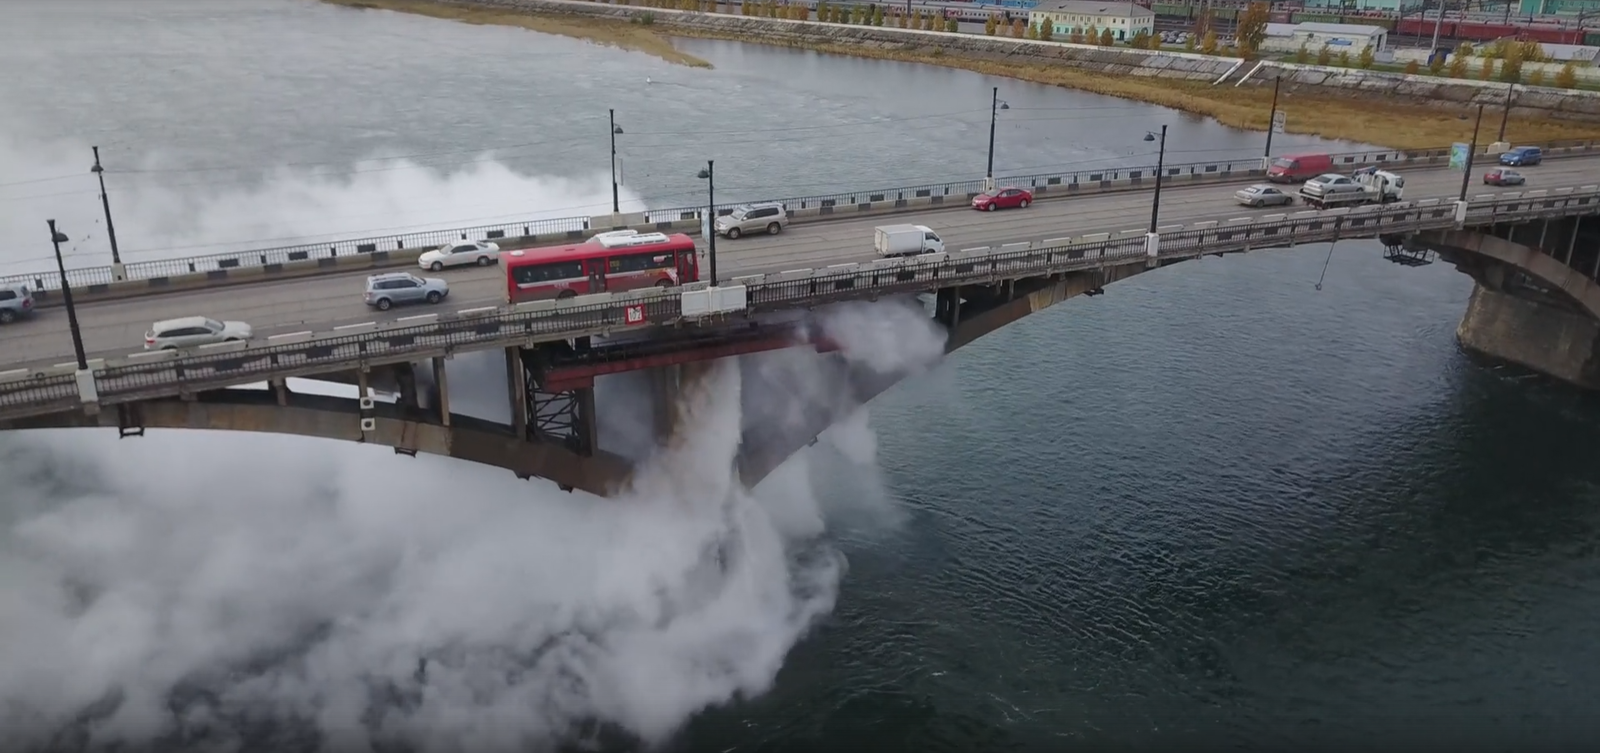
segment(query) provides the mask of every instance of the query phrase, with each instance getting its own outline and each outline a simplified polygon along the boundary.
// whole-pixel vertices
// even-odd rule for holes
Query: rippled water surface
[[[987,336],[872,405],[884,486],[908,514],[895,528],[840,521],[850,568],[836,612],[792,652],[771,693],[697,716],[677,744],[684,751],[1157,749],[1195,740],[1256,749],[1355,749],[1393,741],[1446,743],[1459,750],[1570,747],[1600,738],[1597,538],[1600,408],[1592,398],[1462,356],[1453,338],[1471,281],[1443,265],[1410,270],[1385,263],[1368,241],[1339,243],[1319,292],[1327,245],[1182,264],[1111,286],[1103,297],[1076,299]],[[548,208],[608,203],[604,107],[618,108],[630,134],[620,146],[632,196],[659,206],[698,197],[695,165],[714,157],[731,194],[773,195],[981,174],[989,87],[1002,85],[1018,121],[1002,127],[998,162],[1004,171],[1146,159],[1141,131],[1171,122],[1177,151],[1199,156],[1257,154],[1260,138],[1146,106],[951,71],[703,41],[683,42],[715,70],[674,69],[647,57],[507,29],[461,26],[390,14],[365,16],[287,0],[43,4],[32,0],[0,54],[0,92],[13,144],[98,143],[123,164],[228,170],[121,178],[203,195],[266,182],[256,165],[347,162],[381,150],[459,173],[486,146],[528,182],[507,188],[453,184],[483,207],[419,222],[503,214],[538,199]],[[393,212],[436,184],[393,184],[393,206],[349,211],[338,230],[406,224]],[[46,192],[9,189],[5,221],[33,232]],[[62,207],[92,223],[97,205]]]

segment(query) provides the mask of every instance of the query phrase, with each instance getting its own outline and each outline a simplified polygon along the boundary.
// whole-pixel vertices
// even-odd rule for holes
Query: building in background
[[[1415,0],[1304,0],[1303,7],[1309,10],[1313,9],[1322,10],[1362,11],[1369,10],[1394,12],[1403,9],[1407,11],[1412,11],[1420,4]]]
[[[1314,53],[1326,44],[1336,53],[1345,49],[1355,54],[1370,44],[1375,52],[1386,50],[1389,30],[1380,26],[1307,22],[1293,25],[1269,24],[1266,39],[1261,47],[1271,50],[1296,50],[1303,46]],[[1291,33],[1284,35],[1291,28]]]
[[[1518,14],[1524,16],[1530,15],[1581,14],[1588,16],[1600,16],[1600,0],[1520,0],[1517,10]]]
[[[1155,29],[1155,14],[1151,9],[1127,2],[1095,2],[1083,0],[1044,0],[1030,10],[1028,22],[1032,24],[1051,23],[1053,38],[1064,41],[1073,29],[1111,29],[1114,39],[1125,42],[1142,30],[1148,34],[1153,34]]]

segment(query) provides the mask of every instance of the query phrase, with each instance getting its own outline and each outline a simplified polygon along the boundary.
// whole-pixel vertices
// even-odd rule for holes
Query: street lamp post
[[[1463,177],[1458,201],[1465,202],[1466,200],[1472,174],[1474,154],[1475,154],[1483,110],[1483,105],[1479,104],[1477,110],[1477,118],[1475,122],[1472,140],[1467,154],[1463,171]]]
[[[989,137],[988,156],[985,185],[986,190],[992,190],[994,186],[993,168],[997,117],[997,111],[1001,109],[1009,109],[1009,104],[998,99],[998,87],[994,87],[992,93],[991,116],[991,123]]]
[[[1269,125],[1264,154],[1264,157],[1270,159],[1272,139],[1275,130],[1277,126],[1277,122],[1279,87],[1281,80],[1281,75],[1275,76],[1271,112],[1269,116]]]
[[[97,145],[92,148],[94,156],[94,163],[90,171],[98,177],[101,194],[102,205],[105,216],[108,236],[112,254],[113,265],[121,266],[121,260],[103,177],[104,170],[100,163]]]
[[[46,222],[50,230],[60,277],[60,283],[79,370],[83,371],[88,369],[86,356],[71,290],[59,244],[70,240],[67,236],[57,230],[54,218]]]
[[[709,272],[709,282],[714,288],[717,284],[716,247],[716,238],[718,234],[715,227],[717,216],[714,198],[714,160],[708,160],[706,168],[700,170],[697,177],[708,181],[708,202],[707,209],[709,221],[707,226],[709,230],[709,246],[708,250]]]
[[[613,202],[613,214],[620,214],[618,192],[618,187],[616,161],[616,136],[624,133],[623,129],[615,124],[614,109],[608,110],[610,126],[611,183]]]
[[[1149,233],[1153,234],[1157,232],[1159,212],[1159,204],[1164,168],[1164,149],[1167,126],[1162,124],[1159,139],[1158,164],[1156,170],[1156,176]],[[1144,141],[1153,141],[1157,139],[1156,133],[1147,131],[1144,137]]]

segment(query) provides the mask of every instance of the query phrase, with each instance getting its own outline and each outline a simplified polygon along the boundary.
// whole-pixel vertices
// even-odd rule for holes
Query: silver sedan
[[[1242,205],[1253,207],[1284,205],[1291,205],[1294,201],[1293,196],[1279,188],[1268,184],[1256,184],[1235,192],[1235,199]]]

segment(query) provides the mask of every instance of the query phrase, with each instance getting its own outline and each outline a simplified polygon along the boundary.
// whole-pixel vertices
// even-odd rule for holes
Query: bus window
[[[513,276],[517,285],[536,285],[550,282],[577,279],[582,279],[584,275],[581,261],[575,260],[538,265],[529,265],[514,267]]]

